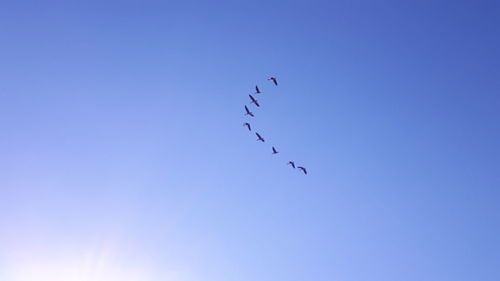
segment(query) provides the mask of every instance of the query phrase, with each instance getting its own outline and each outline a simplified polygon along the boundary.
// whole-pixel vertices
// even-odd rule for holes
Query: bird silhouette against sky
[[[300,166],[296,167],[304,172],[304,174],[308,175],[307,174],[307,172],[306,168]]]
[[[286,164],[289,165],[290,165],[295,169],[296,168],[295,165],[296,164],[292,161],[290,161]]]
[[[260,106],[257,100],[251,95],[249,95],[250,99],[251,99],[251,103],[254,103],[257,107],[261,107]]]
[[[249,110],[247,106],[245,106],[245,111],[246,111],[245,115],[250,115],[248,116],[254,117],[254,114]]]
[[[242,125],[247,127],[249,131],[251,131],[251,127],[249,123],[247,122],[246,122]]]
[[[272,154],[277,154],[278,152],[273,145],[272,150]]]
[[[270,80],[277,86],[278,85],[277,78],[275,77],[271,77],[267,79]]]
[[[265,142],[264,138],[262,138],[262,136],[258,133],[254,133],[256,134],[258,138],[257,141]]]
[[[259,94],[262,93],[257,85],[256,87],[255,85],[255,94]]]

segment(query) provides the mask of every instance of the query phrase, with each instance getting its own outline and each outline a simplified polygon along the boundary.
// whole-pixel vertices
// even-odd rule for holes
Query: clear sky
[[[273,1],[48,1],[2,0],[0,10],[0,281],[304,281],[368,281],[443,281],[500,281],[500,1]],[[258,143],[254,134],[243,128],[245,104],[257,115],[250,123],[267,141]],[[260,109],[250,104],[248,96],[256,85],[261,86]],[[307,176],[285,164],[291,159],[309,169]],[[278,88],[265,79],[272,75],[279,78]],[[270,146],[276,146],[280,153],[272,156]]]

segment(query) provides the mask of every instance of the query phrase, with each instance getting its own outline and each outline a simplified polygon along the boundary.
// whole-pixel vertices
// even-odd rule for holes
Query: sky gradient
[[[13,281],[277,281],[348,281],[444,281],[500,281],[500,2],[494,1],[80,1],[3,1],[0,7],[0,280]],[[241,125],[248,120],[267,141],[263,145]],[[249,104],[248,96],[258,84],[264,93],[258,96],[261,108]],[[286,164],[290,159],[308,168],[307,177]],[[257,115],[253,120],[243,116],[245,104]],[[278,76],[278,88],[265,79],[270,76]],[[272,144],[281,152],[271,156]]]

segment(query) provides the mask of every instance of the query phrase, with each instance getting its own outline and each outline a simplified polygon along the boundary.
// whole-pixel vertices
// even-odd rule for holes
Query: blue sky
[[[340,280],[344,281],[371,280],[500,280],[500,237],[500,38],[499,1],[76,1],[6,1],[0,3],[0,233],[0,279],[12,281],[150,281]],[[263,145],[241,125],[249,119],[243,115],[245,103],[256,115],[251,125],[267,139]],[[256,84],[262,88],[260,109],[250,105],[248,97]],[[290,159],[308,168],[307,177],[285,165]],[[272,75],[279,78],[278,88],[265,79]],[[281,152],[271,156],[272,144]]]

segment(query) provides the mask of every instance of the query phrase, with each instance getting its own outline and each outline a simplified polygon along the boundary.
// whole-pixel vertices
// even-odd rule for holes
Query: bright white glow
[[[137,266],[141,261],[133,264],[127,264],[113,256],[109,252],[103,251],[99,253],[85,254],[78,257],[63,256],[56,258],[38,257],[40,258],[21,258],[10,263],[3,269],[0,275],[1,278],[10,281],[151,281],[155,280],[150,272],[143,267]]]

